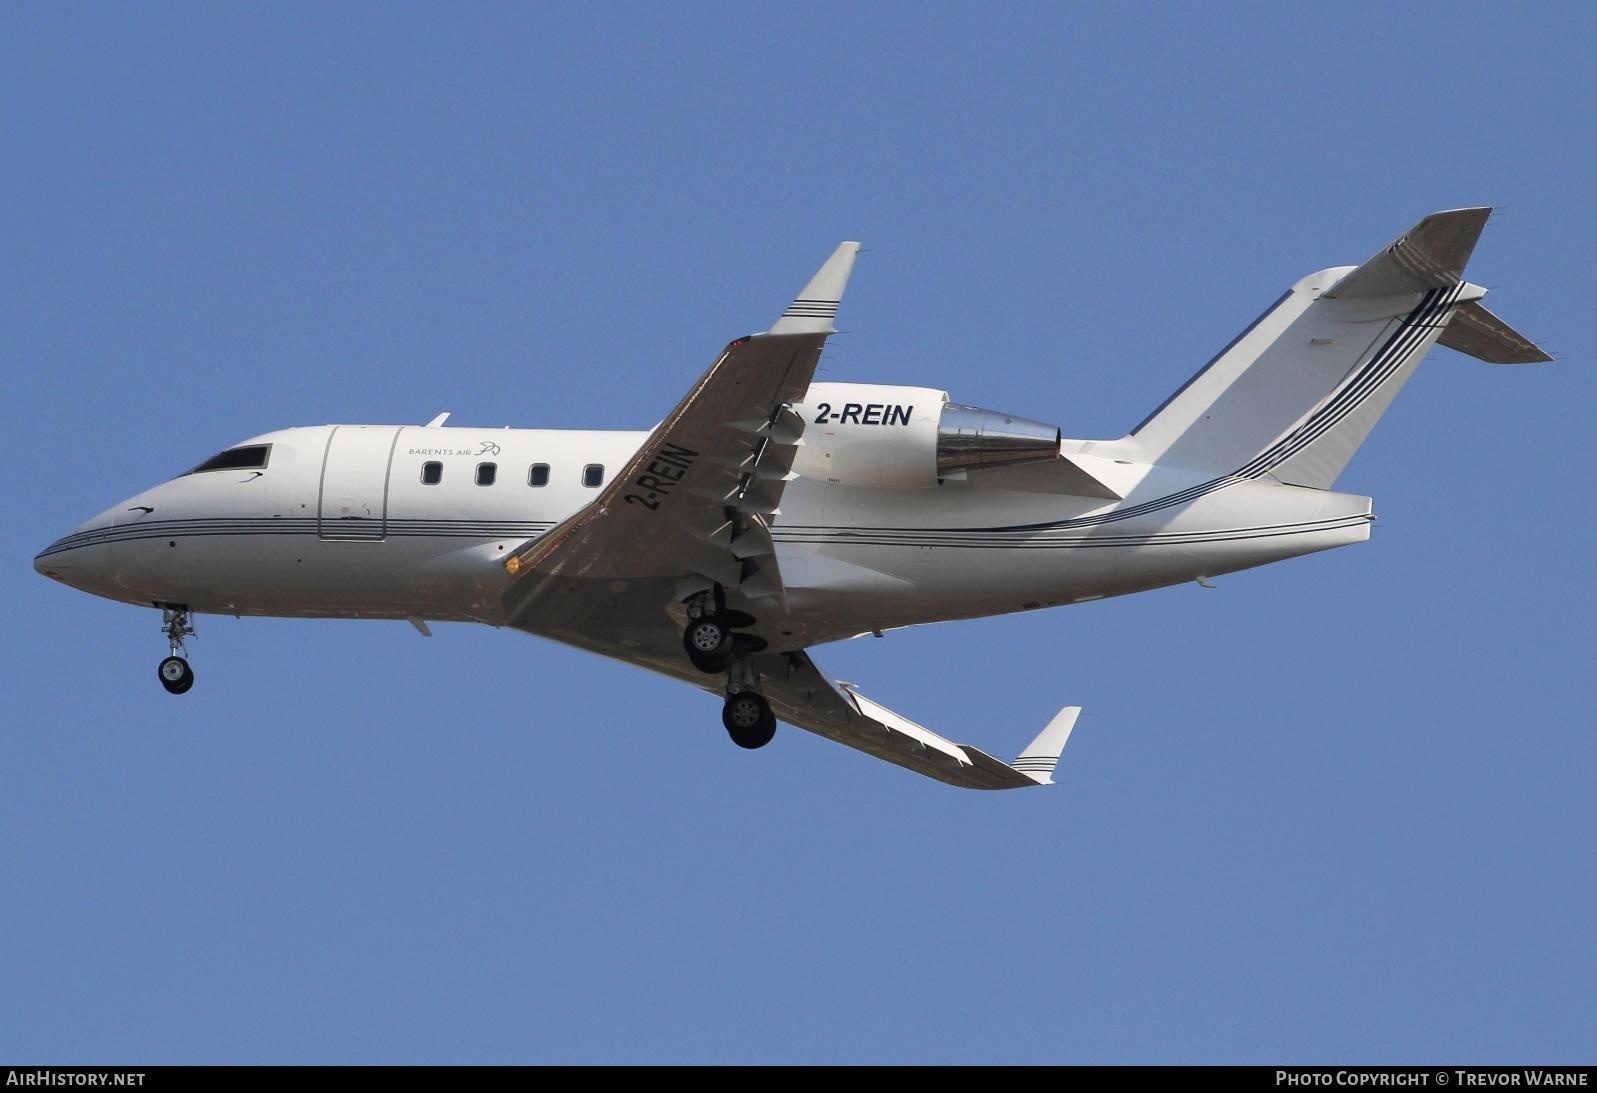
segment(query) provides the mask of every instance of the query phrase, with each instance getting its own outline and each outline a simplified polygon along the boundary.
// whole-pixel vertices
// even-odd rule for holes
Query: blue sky
[[[1594,15],[1577,5],[829,5],[547,6],[339,5],[8,5],[0,16],[0,117],[7,163],[2,281],[11,466],[5,548],[7,714],[0,753],[0,1060],[36,1062],[682,1061],[947,1062],[1590,1062],[1597,1017],[1596,735],[1591,711],[1594,374],[1589,359]],[[1068,436],[1119,436],[1301,274],[1362,259],[1429,211],[1474,203],[1500,206],[1470,268],[1500,314],[1565,358],[1551,367],[1506,370],[1436,350],[1338,485],[1377,498],[1372,542],[1218,581],[1059,611],[936,627],[819,650],[822,667],[955,738],[1010,755],[1066,702],[1086,707],[1052,791],[963,794],[787,728],[759,754],[728,746],[712,699],[679,685],[515,633],[442,625],[428,642],[402,623],[200,619],[194,691],[175,700],[153,678],[164,647],[152,612],[88,598],[35,576],[31,555],[93,513],[241,438],[288,424],[363,421],[648,428],[730,338],[765,326],[840,238],[866,241],[823,378],[934,385],[965,401],[1058,422]]]

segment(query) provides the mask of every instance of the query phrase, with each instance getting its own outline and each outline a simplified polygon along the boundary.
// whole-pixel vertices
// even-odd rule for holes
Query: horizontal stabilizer
[[[1485,362],[1497,364],[1525,364],[1550,362],[1553,358],[1505,323],[1476,300],[1459,307],[1438,339],[1440,344]]]
[[[1450,288],[1463,279],[1463,271],[1491,212],[1489,207],[1442,211],[1427,216],[1402,236],[1342,278],[1323,295],[1330,298],[1383,297],[1428,290]]]

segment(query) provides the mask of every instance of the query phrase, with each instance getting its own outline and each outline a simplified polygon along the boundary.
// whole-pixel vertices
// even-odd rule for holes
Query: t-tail
[[[1434,342],[1494,364],[1547,362],[1551,358],[1480,304],[1487,290],[1465,280],[1462,274],[1491,209],[1471,208],[1433,213],[1360,266],[1325,269],[1300,281],[1136,429],[1130,437],[1147,462],[1329,490]]]

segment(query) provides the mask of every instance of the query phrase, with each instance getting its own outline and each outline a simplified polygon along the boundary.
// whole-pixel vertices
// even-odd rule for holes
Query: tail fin
[[[1491,210],[1475,208],[1434,213],[1359,267],[1330,268],[1303,279],[1131,433],[1148,462],[1329,489],[1436,340],[1486,360],[1532,361],[1550,358],[1476,303],[1487,290],[1462,280],[1463,270]]]

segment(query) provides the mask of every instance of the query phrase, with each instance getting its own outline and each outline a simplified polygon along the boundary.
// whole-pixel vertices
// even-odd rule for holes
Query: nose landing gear
[[[168,638],[171,654],[159,663],[158,676],[164,688],[171,694],[185,694],[194,684],[194,674],[183,654],[185,650],[185,639],[196,634],[186,606],[162,605],[163,624],[162,631]]]
[[[193,686],[194,673],[184,658],[174,655],[163,659],[158,668],[158,675],[165,689],[171,694],[184,694]]]

